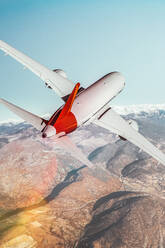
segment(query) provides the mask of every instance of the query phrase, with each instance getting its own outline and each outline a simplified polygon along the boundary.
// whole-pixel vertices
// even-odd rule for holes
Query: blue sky
[[[126,79],[126,86],[124,90],[113,102],[113,104],[121,105],[151,103],[165,103],[165,31],[165,0],[140,0],[136,1],[122,0],[104,0],[100,1],[88,0],[78,1],[74,0],[63,0],[59,1],[53,0],[0,0],[0,38],[51,69],[60,68],[66,71],[69,78],[75,82],[79,81],[83,86],[87,87],[105,74],[112,71],[117,70],[123,73]],[[48,112],[52,113],[63,103],[53,91],[45,88],[41,80],[28,70],[23,70],[23,66],[8,56],[3,56],[3,52],[0,51],[0,96],[36,114],[41,115]],[[0,121],[11,119],[17,119],[18,118],[4,107],[0,105]]]

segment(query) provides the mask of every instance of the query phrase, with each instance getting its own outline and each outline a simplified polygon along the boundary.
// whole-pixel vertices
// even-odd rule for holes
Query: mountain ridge
[[[149,114],[154,113],[159,113],[159,111],[163,111],[163,115],[165,115],[165,104],[133,104],[131,105],[110,105],[116,112],[122,115],[126,115],[133,114],[140,115],[140,113],[144,112]],[[16,125],[25,122],[25,121],[14,119],[7,119],[9,120],[0,121],[0,126],[3,125]],[[50,114],[46,114],[43,116],[41,117],[47,118],[51,115]]]
[[[158,113],[159,111],[163,111],[165,115],[165,104],[140,104],[136,105],[135,104],[131,105],[115,105],[111,107],[117,112],[122,115],[134,114],[138,115],[142,112],[148,113],[149,114],[154,113]]]

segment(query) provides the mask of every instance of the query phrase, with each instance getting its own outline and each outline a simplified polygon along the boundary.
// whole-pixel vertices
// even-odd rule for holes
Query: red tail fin
[[[75,98],[80,86],[80,83],[77,83],[74,88],[67,101],[60,114],[58,118],[58,120],[62,119],[67,113],[71,111],[72,106],[75,99]]]

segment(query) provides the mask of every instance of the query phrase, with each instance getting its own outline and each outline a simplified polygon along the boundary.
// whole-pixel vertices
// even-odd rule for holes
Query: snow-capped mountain
[[[138,105],[123,105],[119,106],[115,105],[111,107],[118,113],[125,116],[130,115],[134,115],[138,117],[142,117],[142,116],[146,115],[149,117],[153,116],[154,115],[158,115],[161,117],[165,117],[165,104],[142,104]],[[25,123],[24,121],[18,120],[11,119],[4,121],[0,121],[0,126],[12,127],[13,125],[17,125]],[[52,115],[48,114],[47,114],[42,117],[48,119]]]
[[[145,114],[152,116],[154,114],[160,115],[165,117],[165,104],[143,104],[139,105],[133,105],[117,106],[112,106],[115,111],[122,115],[128,115],[133,114],[137,116],[143,116]]]

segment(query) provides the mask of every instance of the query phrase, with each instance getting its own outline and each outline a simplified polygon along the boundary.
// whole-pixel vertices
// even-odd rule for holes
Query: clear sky
[[[123,73],[126,79],[126,86],[123,92],[113,102],[113,104],[121,105],[151,103],[149,104],[165,103],[165,0],[159,0],[85,0],[81,1],[71,0],[0,0],[0,38],[51,69],[60,68],[66,71],[69,78],[75,82],[79,81],[82,85],[86,87],[93,83],[100,77],[109,72],[118,70]],[[23,66],[8,56],[3,56],[3,52],[0,50],[0,97],[8,100],[34,113],[41,115],[45,113],[52,113],[63,103],[53,91],[45,88],[41,80],[31,72],[27,70],[23,70]],[[0,121],[11,119],[17,119],[17,117],[4,107],[0,105]]]

